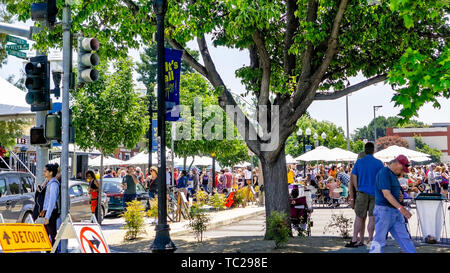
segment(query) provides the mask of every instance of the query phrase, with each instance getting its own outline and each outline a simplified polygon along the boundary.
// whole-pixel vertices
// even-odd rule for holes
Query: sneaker
[[[358,247],[358,242],[355,242],[351,241],[345,245],[345,247],[354,248]]]

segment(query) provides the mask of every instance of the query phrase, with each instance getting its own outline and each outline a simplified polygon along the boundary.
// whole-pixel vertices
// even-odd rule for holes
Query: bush
[[[197,204],[203,205],[207,203],[208,201],[208,193],[202,190],[201,190],[196,193]]]
[[[340,234],[343,239],[347,239],[350,238],[350,232],[352,227],[353,221],[351,218],[346,218],[342,213],[338,215],[332,214],[330,221],[325,227],[323,232],[324,234],[330,230],[331,229],[333,229],[340,233]]]
[[[192,205],[189,211],[189,221],[187,225],[186,226],[191,229],[194,233],[195,237],[197,238],[198,242],[202,242],[203,236],[204,231],[206,231],[208,222],[210,221],[210,217],[197,205]]]
[[[147,215],[148,217],[157,219],[158,217],[158,199],[156,198],[154,198],[150,200],[150,208],[147,212]]]
[[[291,229],[289,223],[287,214],[283,212],[272,211],[270,215],[267,220],[267,239],[275,241],[275,248],[277,249],[285,246],[288,241],[291,234]]]
[[[145,232],[145,223],[144,219],[145,213],[145,208],[143,204],[136,200],[131,201],[127,203],[127,207],[125,212],[121,216],[125,218],[126,225],[122,228],[127,230],[124,239],[127,240],[132,240],[136,239],[138,235]]]
[[[245,194],[242,188],[238,190],[235,193],[233,201],[233,207],[239,207],[239,206],[244,204],[245,196]]]
[[[213,208],[221,210],[226,208],[225,204],[224,206],[225,200],[225,195],[223,194],[219,194],[217,193],[210,197],[209,202],[209,203]]]

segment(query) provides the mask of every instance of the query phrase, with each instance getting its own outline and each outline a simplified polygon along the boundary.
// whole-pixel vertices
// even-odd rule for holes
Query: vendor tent
[[[310,151],[305,153],[299,157],[295,158],[295,160],[300,161],[330,161],[330,156],[331,150],[326,147],[322,146],[318,146],[318,147]]]
[[[103,166],[117,166],[126,164],[125,161],[112,157],[104,157],[103,160]],[[101,156],[99,156],[93,159],[89,159],[88,167],[89,166],[100,166],[101,164]]]
[[[327,161],[356,161],[358,156],[358,154],[336,147],[336,148],[331,149],[330,160]]]
[[[375,153],[374,156],[384,162],[388,162],[396,158],[399,154],[405,155],[408,159],[412,161],[421,162],[430,160],[430,155],[403,147],[395,145],[392,145],[387,148]]]

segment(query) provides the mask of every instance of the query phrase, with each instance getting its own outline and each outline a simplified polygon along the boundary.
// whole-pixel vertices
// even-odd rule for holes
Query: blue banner
[[[180,88],[181,64],[181,60],[183,51],[165,48],[165,80],[166,102],[166,121],[175,121],[179,120],[180,116],[180,112],[179,108],[180,100],[179,96]]]
[[[157,120],[152,120],[152,152],[156,152],[158,147],[157,138],[157,126],[158,128]]]

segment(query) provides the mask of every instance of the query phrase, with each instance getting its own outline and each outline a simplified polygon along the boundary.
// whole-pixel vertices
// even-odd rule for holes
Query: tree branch
[[[182,56],[183,60],[187,63],[199,73],[205,77],[207,78],[207,73],[206,68],[202,65],[191,55],[188,52],[183,46],[173,39],[168,37],[166,37],[166,41],[170,44],[169,45],[175,49],[184,51]]]
[[[297,0],[286,0],[286,29],[284,41],[284,47],[283,51],[284,57],[284,71],[286,75],[291,75],[292,71],[295,67],[296,63],[296,56],[289,54],[289,50],[293,43],[293,38],[295,33],[299,26],[299,22],[295,15],[295,11],[298,10]]]
[[[260,93],[259,91],[258,105],[265,105],[268,103],[270,90],[270,86],[271,66],[270,57],[267,51],[264,40],[261,36],[260,31],[255,31],[252,36],[254,42],[258,51],[263,72],[261,82]]]
[[[333,100],[338,99],[352,93],[369,86],[379,82],[385,81],[387,78],[387,74],[383,74],[371,78],[354,85],[353,85],[342,90],[336,91],[329,93],[316,93],[315,97],[314,98],[315,101],[324,100]]]
[[[197,42],[199,47],[199,50],[205,65],[206,73],[206,77],[213,86],[216,89],[220,90],[220,95],[218,99],[219,106],[226,112],[227,106],[231,106],[235,107],[237,114],[243,117],[245,124],[243,129],[242,124],[238,124],[238,119],[230,117],[238,128],[240,134],[245,138],[247,130],[250,136],[251,135],[257,136],[256,129],[252,126],[247,117],[242,111],[225,85],[219,74],[216,69],[213,61],[209,52],[205,37],[203,35],[197,38]],[[251,151],[257,155],[261,154],[260,143],[256,140],[249,140],[248,137],[245,141],[248,147]]]

